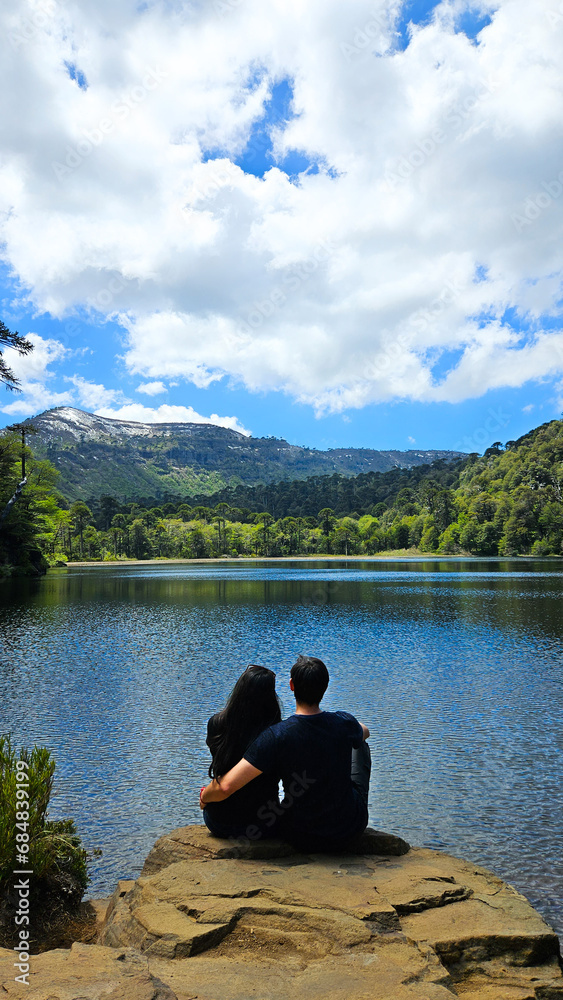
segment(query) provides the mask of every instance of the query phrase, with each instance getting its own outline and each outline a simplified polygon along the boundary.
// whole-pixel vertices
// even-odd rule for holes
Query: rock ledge
[[[306,856],[296,854],[284,843],[269,841],[253,844],[212,839],[203,827],[177,829],[156,842],[137,881],[120,882],[105,911],[97,945],[82,944],[32,957],[29,987],[14,984],[13,952],[0,951],[0,985],[6,998],[25,996],[32,1000],[273,1000],[302,996],[315,1000],[450,1000],[457,995],[469,1000],[563,1000],[563,985],[557,937],[523,897],[486,870],[435,851],[411,848],[401,839],[369,830],[355,846],[356,853]]]

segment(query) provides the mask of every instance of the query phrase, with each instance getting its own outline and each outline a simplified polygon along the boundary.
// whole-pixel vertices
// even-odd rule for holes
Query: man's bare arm
[[[363,738],[365,742],[369,737],[370,736],[370,732],[368,728],[364,724],[360,723],[363,733]]]
[[[221,778],[220,782],[215,779],[203,789],[200,795],[200,807],[202,808],[209,803],[222,801],[263,773],[243,758],[228,772]]]

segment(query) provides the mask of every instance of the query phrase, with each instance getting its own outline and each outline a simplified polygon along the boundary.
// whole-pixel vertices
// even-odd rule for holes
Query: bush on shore
[[[0,736],[0,945],[11,947],[17,930],[15,916],[19,898],[14,884],[19,880],[14,871],[30,870],[30,940],[38,948],[66,920],[77,912],[88,883],[88,856],[78,835],[74,821],[70,819],[49,820],[47,814],[54,778],[55,764],[48,749],[36,746],[30,751],[24,748],[17,754],[8,735]],[[17,860],[23,853],[28,858],[26,865]],[[18,771],[17,765],[20,760],[26,767]],[[28,787],[22,787],[21,781],[27,781]]]

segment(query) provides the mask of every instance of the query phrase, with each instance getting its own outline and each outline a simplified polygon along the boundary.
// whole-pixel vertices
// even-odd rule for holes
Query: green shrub
[[[32,873],[32,894],[38,898],[47,895],[71,906],[79,904],[89,880],[87,866],[87,855],[82,845],[73,820],[47,820],[47,812],[53,785],[55,763],[47,749],[35,746],[30,752],[23,747],[18,756],[13,747],[9,736],[0,736],[0,896],[8,894],[12,883],[14,870],[29,869]],[[25,771],[28,783],[27,800],[17,800],[17,760],[27,763]],[[16,861],[23,842],[28,844],[27,864]]]

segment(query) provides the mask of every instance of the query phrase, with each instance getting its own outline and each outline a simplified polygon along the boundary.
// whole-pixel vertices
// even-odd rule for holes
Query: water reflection
[[[45,579],[0,586],[2,637],[0,660],[1,730],[11,729],[18,741],[48,743],[59,761],[55,813],[75,816],[89,846],[103,848],[91,892],[107,892],[118,877],[137,873],[155,837],[174,826],[199,821],[197,794],[209,763],[204,742],[206,718],[222,703],[240,670],[250,661],[275,668],[287,715],[292,703],[287,687],[287,671],[297,652],[313,652],[325,659],[332,673],[326,708],[347,707],[370,726],[374,769],[370,808],[373,822],[419,844],[440,847],[491,867],[522,890],[562,932],[563,870],[563,792],[560,781],[563,693],[561,626],[563,575],[555,561],[425,560],[415,562],[325,561],[84,568],[52,573]]]

